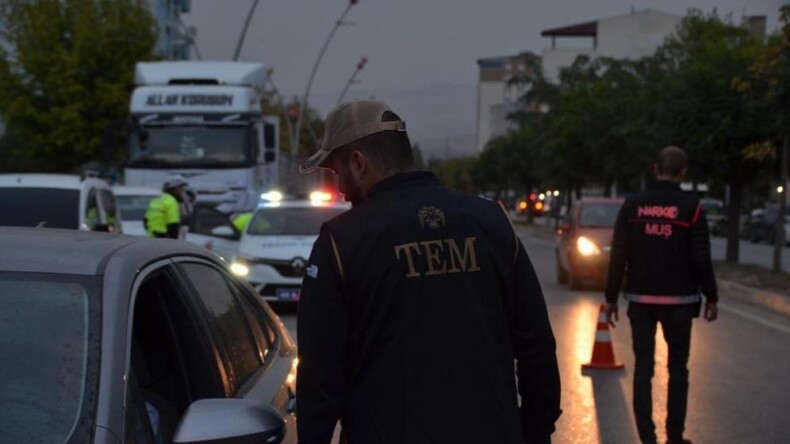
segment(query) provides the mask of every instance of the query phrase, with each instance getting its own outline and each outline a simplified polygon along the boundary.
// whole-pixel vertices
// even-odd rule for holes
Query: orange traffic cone
[[[582,365],[582,369],[603,369],[616,370],[624,368],[624,364],[615,361],[615,358],[608,324],[606,318],[606,305],[602,304],[600,308],[598,321],[592,355],[591,362]]]

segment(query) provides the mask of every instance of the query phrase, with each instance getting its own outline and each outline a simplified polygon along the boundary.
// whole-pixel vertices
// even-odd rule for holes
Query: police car
[[[314,243],[324,222],[341,214],[350,208],[350,204],[332,200],[332,194],[323,192],[313,192],[308,200],[288,201],[266,201],[255,211],[248,225],[242,234],[237,252],[231,265],[231,270],[234,274],[246,278],[259,294],[269,301],[281,301],[294,302],[298,301],[302,278]]]

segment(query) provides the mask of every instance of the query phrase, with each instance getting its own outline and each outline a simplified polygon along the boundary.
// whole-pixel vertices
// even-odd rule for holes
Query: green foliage
[[[461,157],[448,159],[437,164],[433,168],[434,172],[442,183],[446,186],[450,188],[468,192],[474,192],[476,188],[473,182],[471,175],[472,170],[475,164],[475,159],[471,157]]]
[[[9,43],[7,47],[0,46],[0,111],[16,144],[11,150],[21,168],[32,168],[48,171],[72,171],[82,164],[94,160],[118,160],[120,149],[108,157],[107,151],[121,146],[133,82],[135,62],[152,59],[156,35],[155,23],[144,0],[4,0],[0,9],[1,39]]]

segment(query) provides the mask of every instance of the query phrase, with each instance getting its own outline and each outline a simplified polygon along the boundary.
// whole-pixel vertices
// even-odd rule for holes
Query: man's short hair
[[[656,161],[657,171],[658,174],[671,177],[678,177],[688,167],[688,160],[686,152],[682,149],[675,146],[668,146],[659,151]]]
[[[404,131],[382,131],[363,138],[339,148],[336,154],[342,159],[347,160],[352,150],[357,150],[363,153],[371,162],[378,171],[385,175],[408,171],[414,169],[414,157],[408,134]],[[401,121],[400,117],[391,111],[386,111],[382,117],[382,122]]]

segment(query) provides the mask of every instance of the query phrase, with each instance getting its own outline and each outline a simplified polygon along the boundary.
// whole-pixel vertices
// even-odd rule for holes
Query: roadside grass
[[[790,274],[777,272],[759,266],[746,264],[734,264],[723,261],[714,261],[714,267],[717,278],[728,280],[734,282],[750,287],[779,294],[790,297]]]

